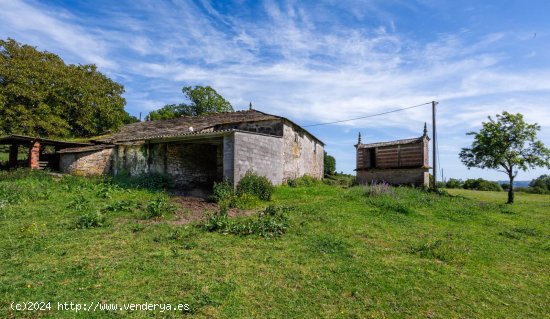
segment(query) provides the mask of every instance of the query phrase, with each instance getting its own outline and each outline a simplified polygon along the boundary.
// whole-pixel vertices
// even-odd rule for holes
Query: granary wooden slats
[[[427,150],[428,139],[426,135],[419,138],[368,144],[357,144],[357,170],[378,168],[381,169],[408,168],[424,167],[428,167]]]
[[[355,146],[357,151],[357,182],[361,184],[366,184],[381,181],[397,185],[406,185],[429,186],[429,171],[428,148],[429,137],[427,135],[426,124],[424,128],[424,133],[421,137],[394,141],[363,144],[361,140],[361,135],[359,134],[358,142]]]

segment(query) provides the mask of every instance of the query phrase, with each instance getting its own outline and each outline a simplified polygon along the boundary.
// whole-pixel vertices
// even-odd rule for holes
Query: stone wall
[[[360,184],[369,184],[374,181],[379,182],[385,182],[396,185],[409,185],[413,184],[417,186],[429,186],[429,168],[414,168],[412,169],[402,168],[400,169],[381,169],[359,170],[357,172],[357,182]]]
[[[149,171],[148,156],[149,158],[148,148],[146,144],[142,142],[142,143],[125,144],[116,146],[113,155],[112,173],[116,175],[122,173],[127,173],[133,176],[148,172]]]
[[[167,156],[167,166],[166,172],[174,179],[174,184],[185,190],[189,190],[197,188],[211,188],[214,182],[223,180],[218,175],[218,166],[217,145],[203,144],[195,144],[169,143],[167,149],[166,158]]]
[[[283,182],[283,139],[279,137],[256,134],[251,134],[240,132],[235,132],[233,136],[233,147],[234,151],[233,158],[234,163],[233,176],[234,185],[236,185],[249,169],[259,175],[267,177],[273,184],[278,185]],[[230,148],[228,147],[224,157],[230,156]],[[230,161],[228,158],[227,162],[228,166]],[[227,173],[231,173],[228,169]]]
[[[64,153],[60,154],[60,171],[64,173],[68,173],[76,175],[87,176],[96,176],[109,173],[111,168],[111,157],[113,153],[113,148],[108,148],[103,150],[78,153]]]
[[[285,181],[308,175],[319,179],[323,178],[324,172],[324,149],[323,145],[301,130],[295,130],[292,126],[284,124],[284,163],[283,180]]]

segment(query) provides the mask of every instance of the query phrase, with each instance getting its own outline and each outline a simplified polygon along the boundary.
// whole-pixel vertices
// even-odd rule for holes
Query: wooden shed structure
[[[89,146],[94,144],[87,143],[71,142],[36,137],[32,137],[20,135],[10,135],[8,136],[0,137],[0,145],[9,145],[9,154],[7,163],[0,163],[0,168],[9,169],[21,167],[25,167],[33,169],[43,169],[47,168],[53,170],[59,170],[60,155],[57,152],[63,149],[69,148]],[[20,153],[25,153],[25,158],[21,159]]]
[[[427,129],[425,124],[423,136],[415,138],[366,144],[362,144],[360,132],[359,135],[358,144],[355,145],[356,149],[356,171],[358,183],[365,184],[382,181],[397,185],[404,185],[429,186],[429,170],[428,143],[430,139],[427,135]]]

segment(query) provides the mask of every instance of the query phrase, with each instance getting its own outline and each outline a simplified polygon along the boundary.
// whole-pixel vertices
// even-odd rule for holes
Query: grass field
[[[550,196],[517,194],[517,205],[504,205],[506,193],[477,192],[461,190],[449,190],[454,196],[444,196],[406,188],[395,188],[390,195],[368,195],[363,187],[347,189],[324,185],[297,188],[279,187],[272,200],[275,204],[288,206],[289,230],[277,239],[208,232],[194,225],[173,225],[176,215],[170,213],[158,220],[144,219],[143,206],[165,194],[148,190],[128,189],[99,181],[73,177],[56,177],[23,171],[0,178],[0,318],[84,318],[157,317],[180,318],[182,312],[128,311],[77,312],[57,310],[58,303],[189,303],[190,311],[184,313],[192,317],[253,318],[548,318],[550,307]],[[101,209],[106,210],[107,222],[101,227],[76,229],[77,220],[84,214]],[[52,302],[50,311],[11,311],[11,302],[42,301]]]

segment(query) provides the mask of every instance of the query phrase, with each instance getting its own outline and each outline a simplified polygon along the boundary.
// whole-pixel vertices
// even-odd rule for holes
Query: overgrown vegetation
[[[499,192],[504,190],[502,187],[499,183],[485,180],[481,178],[477,178],[479,179],[469,179],[464,182],[463,187],[465,189],[484,191],[495,191]]]
[[[285,213],[289,208],[277,206],[269,206],[262,211],[258,213],[256,217],[250,218],[232,219],[228,217],[226,213],[222,211],[212,215],[201,227],[206,230],[212,232],[219,232],[225,234],[231,234],[244,236],[251,235],[258,235],[265,238],[272,238],[281,236],[286,232],[289,226],[289,220]]]
[[[377,186],[335,187],[319,183],[311,186],[279,187],[273,193],[269,208],[259,214],[235,218],[223,214],[192,225],[175,223],[177,213],[163,213],[163,217],[144,220],[149,204],[169,196],[162,191],[116,184],[109,180],[51,176],[46,173],[22,170],[9,173],[0,172],[0,301],[0,318],[38,317],[72,318],[79,315],[69,311],[20,312],[9,309],[12,301],[47,300],[53,303],[88,300],[110,303],[138,302],[187,303],[191,306],[188,316],[233,318],[266,317],[350,318],[358,317],[413,318],[544,318],[548,312],[550,260],[549,196],[518,193],[515,205],[503,205],[507,193],[451,189],[447,195],[406,187]],[[179,319],[182,313],[127,312],[121,313],[85,312],[86,318],[159,316]],[[88,217],[77,227],[80,217]]]
[[[271,200],[271,197],[275,189],[272,183],[266,177],[257,175],[257,174],[249,170],[241,179],[237,185],[236,190],[236,195],[241,196],[244,194],[248,194],[256,196],[259,200],[267,201]]]

